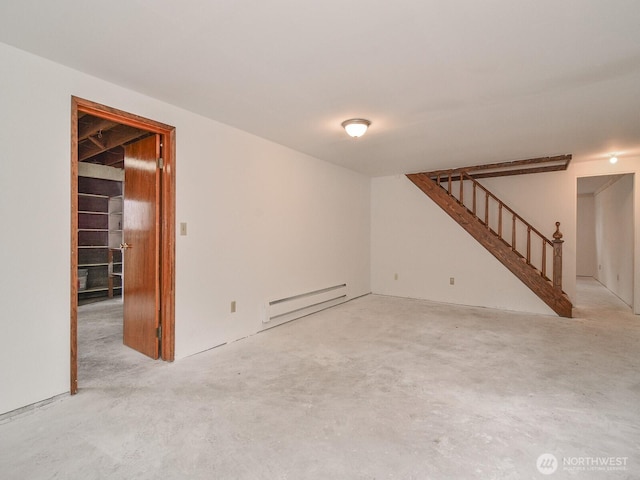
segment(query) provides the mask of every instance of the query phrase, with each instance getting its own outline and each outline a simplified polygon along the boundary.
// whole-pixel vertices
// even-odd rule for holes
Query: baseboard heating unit
[[[286,322],[321,310],[338,304],[343,302],[348,299],[347,284],[343,283],[337,285],[273,300],[267,303],[263,323],[267,323],[271,326]]]

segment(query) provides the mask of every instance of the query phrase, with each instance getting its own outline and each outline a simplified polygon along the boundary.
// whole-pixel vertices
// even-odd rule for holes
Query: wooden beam
[[[118,125],[115,121],[109,120],[91,116],[92,115],[84,115],[78,123],[78,142],[85,140],[91,136],[98,134],[101,131],[106,131]]]
[[[524,169],[519,169],[509,170],[502,172],[476,173],[467,173],[468,176],[477,179],[519,175],[537,173],[542,173],[566,170],[566,165],[554,165],[550,166]],[[456,173],[451,176],[451,181],[460,181],[460,173]],[[448,180],[448,174],[441,176],[441,181]],[[429,175],[429,171],[426,175],[435,180],[435,176]]]
[[[148,132],[129,127],[125,127],[121,129],[113,129],[103,133],[102,146],[79,154],[79,161],[84,161],[87,159],[111,149],[137,139],[146,134]],[[86,140],[82,145],[86,147]]]
[[[105,145],[99,141],[96,137],[92,136],[89,136],[87,139],[90,141],[100,149],[104,149],[105,147]]]
[[[548,165],[550,166],[537,167],[533,168],[517,169],[500,172],[486,173],[474,173],[470,174],[471,177],[476,178],[487,178],[496,177],[517,175],[537,173],[541,173],[566,170],[568,165]]]
[[[92,156],[85,160],[85,163],[90,163],[103,165],[107,166],[122,167],[124,159],[124,153],[122,147],[116,147],[112,149],[96,155]]]
[[[426,172],[421,172],[431,178],[435,178],[439,175],[446,177],[464,172],[475,178],[485,178],[547,172],[553,171],[566,170],[572,158],[571,154],[548,157],[543,157],[505,162],[487,164]],[[494,170],[494,172],[487,172],[487,170]],[[455,179],[458,179],[458,175],[455,175]]]
[[[118,146],[103,154],[105,156],[104,163],[107,166],[120,166],[120,164],[124,165],[124,150],[122,146]]]

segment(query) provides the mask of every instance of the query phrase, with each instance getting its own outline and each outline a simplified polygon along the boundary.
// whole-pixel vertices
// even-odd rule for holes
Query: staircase
[[[438,172],[432,175],[423,173],[406,175],[410,180],[436,203],[561,317],[572,317],[572,305],[568,297],[562,290],[562,235],[557,221],[553,240],[548,239],[499,199],[464,171],[457,170],[446,173]],[[550,271],[551,279],[546,275]]]

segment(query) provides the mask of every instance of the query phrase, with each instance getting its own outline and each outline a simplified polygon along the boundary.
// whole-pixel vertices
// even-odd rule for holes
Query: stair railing
[[[505,243],[529,265],[536,269],[543,278],[553,283],[553,287],[562,291],[562,234],[559,230],[560,222],[556,222],[556,230],[551,241],[490,191],[464,171],[452,171],[447,174],[442,172],[435,177],[437,184],[471,212],[478,221]],[[551,280],[547,275],[548,270],[552,271]],[[504,229],[505,223],[510,224],[510,228]]]

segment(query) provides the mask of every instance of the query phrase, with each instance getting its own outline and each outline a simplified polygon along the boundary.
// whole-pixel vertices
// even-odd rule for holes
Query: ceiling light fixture
[[[610,154],[609,162],[612,164],[616,164],[618,161],[617,155],[616,154],[612,154],[611,156]]]
[[[371,124],[370,120],[355,118],[353,119],[346,120],[341,124],[349,136],[356,138],[360,137],[365,134],[368,128]]]

